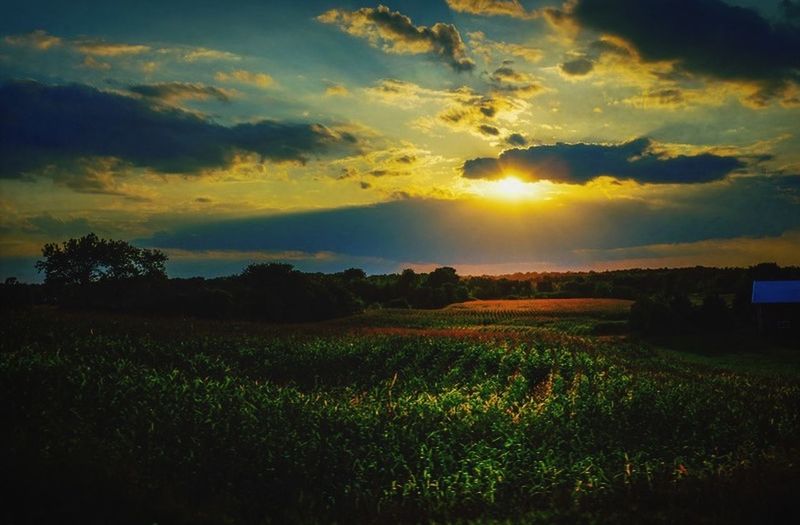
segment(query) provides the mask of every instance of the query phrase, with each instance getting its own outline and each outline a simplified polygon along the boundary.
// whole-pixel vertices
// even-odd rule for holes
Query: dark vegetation
[[[374,331],[339,322],[298,327],[184,319],[155,320],[39,309],[9,314],[0,323],[0,421],[0,475],[5,502],[0,517],[4,523],[315,523],[473,522],[592,523],[788,523],[800,517],[793,500],[799,489],[800,382],[796,360],[767,375],[754,366],[743,370],[662,353],[646,344],[569,336],[561,329],[551,331],[533,320],[510,329],[465,325],[465,317],[447,317],[435,310],[416,314],[443,328],[448,318],[460,328],[405,332],[402,324]],[[380,325],[374,311],[364,324]],[[778,355],[761,359],[782,364]]]
[[[251,264],[238,275],[221,278],[168,279],[164,266],[167,256],[158,250],[139,249],[123,241],[104,240],[90,234],[79,239],[71,239],[61,244],[48,244],[42,249],[43,257],[36,266],[45,276],[43,285],[21,284],[11,277],[1,286],[0,297],[5,308],[38,304],[52,304],[67,308],[143,314],[225,319],[229,318],[265,320],[279,322],[315,321],[348,315],[362,310],[369,305],[409,308],[437,308],[470,298],[468,290],[453,268],[441,267],[428,274],[419,274],[407,269],[400,275],[368,277],[361,269],[350,269],[336,274],[302,273],[286,263]]]
[[[797,269],[765,265],[744,269],[702,268],[514,276],[504,279],[460,278],[451,267],[420,274],[408,270],[398,275],[368,276],[356,268],[332,275],[302,273],[282,264],[251,265],[238,275],[220,279],[167,279],[161,254],[94,237],[44,248],[45,284],[28,286],[9,279],[2,287],[4,311],[0,321],[0,467],[1,523],[450,523],[798,523],[800,515],[794,499],[800,491],[800,358],[797,347],[758,338],[745,321],[752,314],[743,298],[752,280],[797,278]],[[474,297],[562,297],[584,288],[606,296],[619,292],[636,303],[603,298],[566,301],[501,302],[494,308],[437,307]],[[648,337],[632,336],[627,329],[629,323]]]
[[[407,269],[399,274],[367,276],[363,270],[353,268],[335,274],[303,273],[286,264],[252,264],[237,275],[220,278],[167,279],[165,268],[166,256],[157,250],[138,249],[122,241],[103,240],[91,235],[43,247],[43,259],[36,265],[45,275],[44,285],[19,284],[10,278],[0,288],[0,299],[4,307],[49,304],[70,308],[165,316],[191,316],[200,318],[265,320],[276,322],[316,321],[350,315],[371,308],[440,308],[448,304],[476,299],[543,298],[614,298],[635,300],[630,317],[630,328],[650,335],[721,331],[755,324],[750,298],[753,280],[800,279],[800,267],[781,268],[772,262],[745,268],[695,268],[518,274],[502,277],[460,277],[453,268],[443,267],[426,274]]]

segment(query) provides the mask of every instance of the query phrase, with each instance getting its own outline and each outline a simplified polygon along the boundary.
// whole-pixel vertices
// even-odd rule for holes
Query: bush
[[[631,328],[646,334],[670,334],[693,333],[715,331],[730,327],[732,316],[731,310],[720,296],[712,294],[706,296],[700,306],[694,306],[686,295],[676,294],[669,298],[664,296],[646,297],[641,298],[632,304],[629,319]]]

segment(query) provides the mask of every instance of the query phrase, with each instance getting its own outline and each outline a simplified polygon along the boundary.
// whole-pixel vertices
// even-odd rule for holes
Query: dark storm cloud
[[[110,157],[78,157],[74,158],[62,157],[59,161],[51,164],[46,159],[42,159],[41,169],[36,174],[46,177],[61,185],[79,193],[120,196],[130,200],[144,201],[148,199],[141,195],[136,195],[126,190],[121,183],[130,170],[131,165],[116,158]]]
[[[648,92],[643,95],[646,99],[653,101],[663,106],[679,106],[686,101],[682,90],[675,88],[665,88]]]
[[[229,93],[222,89],[212,86],[196,83],[174,82],[168,82],[164,83],[135,85],[129,87],[129,91],[144,97],[161,100],[167,102],[179,101],[188,99],[193,100],[205,100],[213,98],[219,101],[226,102],[230,100]]]
[[[513,81],[520,80],[521,78],[520,74],[516,72],[513,68],[508,65],[504,65],[493,72],[491,78],[496,81],[505,81],[509,80]]]
[[[591,72],[594,66],[593,62],[585,58],[578,58],[561,64],[561,70],[566,74],[572,76],[582,76]]]
[[[446,108],[435,116],[442,123],[452,128],[460,130],[477,130],[491,134],[491,128],[497,128],[497,120],[502,114],[519,108],[519,101],[508,94],[495,91],[489,95],[474,92],[468,89],[461,89],[449,93],[450,100]],[[488,126],[488,128],[481,130],[482,125]]]
[[[489,125],[483,124],[478,127],[478,130],[482,133],[488,135],[494,136],[498,136],[501,132],[496,127]]]
[[[379,41],[383,42],[385,51],[401,54],[412,54],[427,53],[438,57],[456,71],[472,71],[476,64],[467,56],[466,47],[459,32],[454,25],[438,22],[430,27],[414,25],[409,17],[397,11],[392,11],[386,6],[380,5],[376,8],[366,7],[352,12],[335,8],[321,15],[316,19],[324,23],[335,24],[349,34],[367,39],[374,45]]]
[[[276,162],[287,161],[305,162],[310,156],[343,149],[354,150],[357,140],[354,135],[317,124],[285,123],[268,120],[226,127],[182,110],[162,106],[154,108],[144,100],[101,91],[85,85],[50,86],[34,82],[11,82],[0,86],[0,178],[11,178],[79,158],[111,157],[134,166],[147,167],[170,173],[195,173],[204,169],[228,166],[237,152],[252,153]]]
[[[512,61],[504,61],[504,65],[498,68],[489,75],[489,79],[492,84],[494,89],[498,92],[524,97],[532,96],[542,92],[543,88],[536,77],[527,73],[515,70],[511,65]]]
[[[783,11],[786,18],[791,19],[800,18],[800,2],[788,0],[782,0],[781,5]]]
[[[669,157],[651,151],[652,142],[646,138],[640,138],[630,142],[616,145],[590,144],[573,144],[557,143],[553,145],[535,146],[525,149],[511,149],[504,152],[497,158],[479,158],[467,160],[462,167],[463,176],[472,179],[500,179],[510,171],[521,178],[529,181],[546,180],[566,183],[583,184],[603,175],[608,175],[619,179],[634,180],[640,183],[665,184],[680,184],[708,182],[722,179],[733,171],[744,166],[743,162],[736,158],[716,155],[708,153],[692,156],[684,155]]]
[[[632,44],[645,61],[677,61],[682,68],[688,71],[727,80],[748,80],[769,83],[797,82],[800,65],[800,27],[786,23],[770,22],[753,10],[730,5],[720,0],[578,0],[568,13],[578,25],[622,38]]]
[[[630,52],[628,49],[608,40],[600,39],[594,41],[589,44],[588,49],[593,55],[605,55],[607,54],[625,57],[630,57]]]
[[[629,50],[618,44],[605,39],[599,39],[591,42],[582,50],[580,51],[581,55],[564,62],[560,66],[562,73],[568,76],[579,77],[587,75],[594,70],[596,64],[599,59],[604,56],[612,55],[617,57],[630,58],[631,54]]]
[[[521,147],[526,146],[528,142],[524,135],[517,133],[512,133],[505,139],[506,143],[512,146],[517,147]]]

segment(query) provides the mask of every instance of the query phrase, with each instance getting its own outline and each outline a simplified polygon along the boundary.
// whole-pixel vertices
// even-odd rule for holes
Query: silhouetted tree
[[[45,283],[53,285],[83,285],[104,280],[118,280],[136,277],[166,278],[165,263],[168,257],[158,250],[137,248],[124,241],[101,239],[92,232],[80,238],[67,240],[60,244],[48,243],[42,249],[43,260],[36,261],[37,270],[45,273]]]
[[[399,277],[397,281],[397,289],[399,295],[407,297],[418,285],[419,280],[417,275],[413,269],[404,269]]]
[[[749,274],[753,280],[778,280],[782,278],[782,272],[780,267],[775,262],[763,262],[749,268]]]
[[[450,267],[441,267],[436,269],[427,276],[422,287],[418,290],[418,294],[414,297],[415,306],[419,306],[425,308],[438,308],[454,302],[461,302],[468,299],[469,293],[466,285],[461,283],[461,278],[457,275],[456,270]]]
[[[459,281],[459,278],[454,268],[450,267],[439,267],[429,274],[425,285],[430,288],[439,288],[446,284],[458,285]]]
[[[358,281],[366,279],[366,274],[363,269],[355,268],[350,268],[343,271],[342,274],[342,278],[347,282]]]

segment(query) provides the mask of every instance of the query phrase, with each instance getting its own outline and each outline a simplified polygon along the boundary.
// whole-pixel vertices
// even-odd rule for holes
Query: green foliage
[[[790,507],[782,498],[797,488],[800,382],[796,376],[765,376],[716,368],[660,354],[636,343],[612,342],[525,329],[486,331],[473,329],[433,332],[366,331],[347,323],[297,329],[217,322],[137,320],[34,312],[5,318],[0,328],[0,383],[4,492],[11,516],[38,516],[43,523],[72,515],[84,521],[184,523],[435,522],[599,522],[760,521]],[[68,504],[98,490],[108,496],[75,509]],[[438,317],[439,313],[416,311],[406,315]],[[367,318],[374,328],[382,312]],[[385,324],[398,323],[393,311]]]

